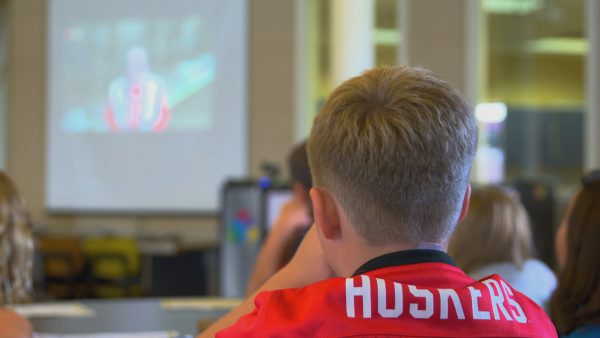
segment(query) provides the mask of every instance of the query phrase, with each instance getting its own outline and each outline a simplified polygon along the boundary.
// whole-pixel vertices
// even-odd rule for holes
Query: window
[[[583,157],[583,115],[585,108],[585,82],[584,78],[585,56],[588,46],[585,37],[584,0],[482,0],[481,5],[485,35],[483,41],[483,64],[478,105],[476,109],[481,131],[479,148],[475,168],[475,180],[482,182],[511,182],[530,177],[547,177],[557,184],[569,184],[577,182],[582,173]]]

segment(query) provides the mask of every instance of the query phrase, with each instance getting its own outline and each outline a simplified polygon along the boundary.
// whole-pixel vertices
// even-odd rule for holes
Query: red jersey
[[[532,301],[512,288],[497,275],[493,275],[476,282],[456,267],[444,252],[431,250],[411,250],[384,255],[363,265],[353,277],[330,279],[301,288],[261,292],[255,299],[256,308],[253,312],[240,318],[235,325],[218,333],[218,337],[412,337],[557,337],[554,327],[542,309]]]

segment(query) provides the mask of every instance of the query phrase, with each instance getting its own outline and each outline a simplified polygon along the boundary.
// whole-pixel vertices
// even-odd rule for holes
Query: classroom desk
[[[35,332],[65,334],[81,334],[113,332],[173,331],[179,331],[180,337],[193,336],[197,334],[197,321],[213,320],[225,314],[232,305],[202,306],[191,309],[165,309],[160,302],[168,299],[152,298],[141,298],[139,299],[91,300],[84,300],[76,302],[92,309],[95,313],[92,317],[64,317],[30,318]],[[203,302],[205,298],[177,298],[176,300],[193,301]]]

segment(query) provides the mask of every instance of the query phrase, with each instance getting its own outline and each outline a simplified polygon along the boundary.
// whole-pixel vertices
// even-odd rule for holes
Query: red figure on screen
[[[104,115],[109,129],[113,131],[144,131],[155,132],[165,130],[169,124],[171,112],[167,100],[166,90],[161,78],[149,70],[148,54],[143,47],[132,47],[127,53],[127,76],[122,76],[111,82],[108,92],[108,100]]]

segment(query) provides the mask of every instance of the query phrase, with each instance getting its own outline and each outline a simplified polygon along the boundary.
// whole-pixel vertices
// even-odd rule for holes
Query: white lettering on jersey
[[[506,320],[513,321],[512,317],[508,313],[504,305],[505,299],[499,285],[494,279],[489,279],[481,282],[486,285],[489,291],[492,305],[493,315],[495,320],[500,320],[499,311],[500,310]]]
[[[416,297],[425,298],[425,309],[419,309],[417,304],[410,304],[409,311],[412,316],[417,319],[426,319],[430,318],[433,314],[433,295],[431,291],[424,289],[419,289],[413,285],[409,285],[409,291]]]
[[[525,323],[527,322],[527,318],[524,313],[521,307],[512,297],[514,294],[509,286],[502,280],[500,282],[507,296],[509,304],[511,305],[511,311],[516,321],[520,323]],[[515,312],[516,309],[516,314]]]
[[[355,308],[354,303],[355,297],[362,297],[363,309],[363,318],[371,318],[371,300],[370,281],[369,276],[361,275],[362,286],[358,287],[354,285],[354,278],[346,278],[346,306],[347,316],[351,318],[355,318]]]
[[[394,301],[392,310],[387,308],[387,294],[386,290],[385,281],[377,277],[378,308],[378,313],[384,318],[397,318],[402,314],[403,310],[403,302],[402,285],[399,283],[393,282],[394,290]]]
[[[363,318],[372,318],[373,301],[377,301],[377,313],[374,315],[383,318],[399,318],[406,313],[416,319],[430,319],[439,306],[439,320],[447,320],[456,318],[460,320],[492,320],[500,320],[515,321],[519,323],[527,323],[527,318],[520,304],[515,300],[513,291],[503,280],[487,279],[480,283],[486,286],[479,289],[472,286],[467,286],[468,294],[466,294],[464,289],[446,289],[420,288],[414,285],[408,285],[376,278],[375,296],[371,297],[371,277],[361,274],[359,287],[356,278],[347,278],[345,282],[346,300],[346,313],[348,318],[356,318],[358,311],[363,313],[357,315]],[[469,302],[470,295],[472,313],[465,313],[464,308]],[[362,312],[357,308],[361,305],[356,302],[362,302]],[[388,294],[393,291],[393,296]],[[408,309],[403,308],[407,304]]]
[[[480,311],[479,308],[479,304],[477,299],[482,297],[482,294],[480,290],[478,290],[471,286],[469,286],[468,289],[470,291],[472,304],[473,318],[473,319],[478,320],[490,320],[490,313],[487,311]]]
[[[451,299],[458,319],[464,320],[465,318],[464,312],[458,295],[456,291],[452,289],[438,289],[439,294],[441,303],[440,304],[440,319],[448,319],[449,298]]]

